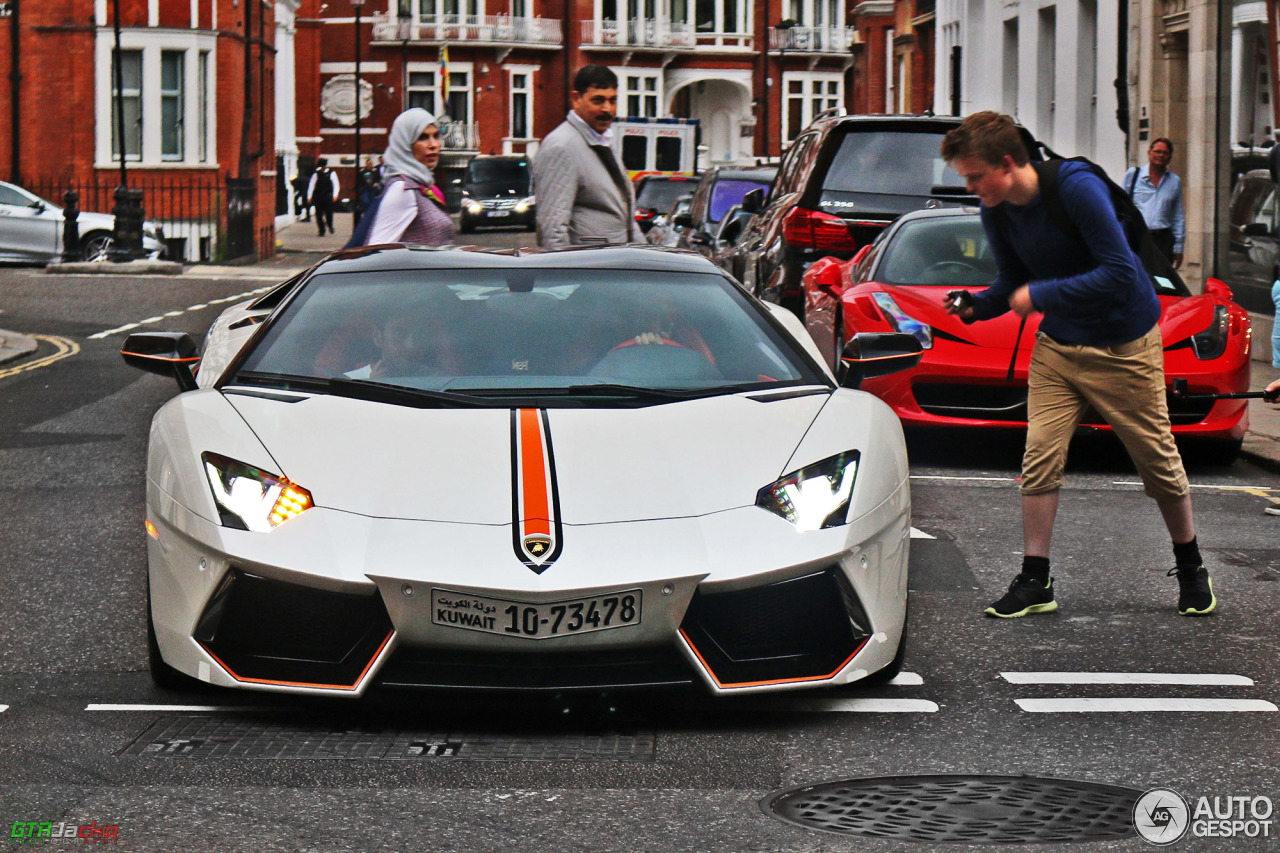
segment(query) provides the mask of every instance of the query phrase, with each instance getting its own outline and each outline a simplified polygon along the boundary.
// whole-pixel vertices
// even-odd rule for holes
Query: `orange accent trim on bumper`
[[[846,659],[829,674],[823,675],[748,682],[726,683],[721,682],[688,635],[683,630],[679,629],[681,635],[692,650],[702,666],[718,687],[725,689],[731,689],[822,681],[831,679],[852,661],[864,648],[869,638],[865,638]]]
[[[386,637],[353,684],[349,685],[309,683],[245,677],[236,674],[231,668],[206,646],[202,642],[200,645],[224,670],[236,680],[245,683],[308,688],[353,691],[365,678],[373,664],[381,655],[395,634],[394,629]]]

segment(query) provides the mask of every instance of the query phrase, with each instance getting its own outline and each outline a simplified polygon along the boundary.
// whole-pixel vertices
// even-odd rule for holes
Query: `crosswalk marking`
[[[1275,712],[1279,710],[1273,703],[1261,700],[1235,699],[1160,698],[1080,698],[1015,699],[1015,703],[1026,713],[1115,713],[1134,712],[1138,713],[1159,712]]]
[[[1231,674],[1160,673],[1084,672],[1002,672],[1001,676],[1010,683],[1018,684],[1123,685],[1181,685],[1204,686],[1253,686],[1253,680],[1243,676]]]

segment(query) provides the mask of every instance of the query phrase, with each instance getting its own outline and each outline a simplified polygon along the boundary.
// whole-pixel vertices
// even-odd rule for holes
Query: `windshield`
[[[889,243],[881,253],[883,258],[874,273],[875,280],[883,284],[964,287],[988,286],[994,282],[997,272],[995,260],[978,214],[929,217],[902,222],[889,239]],[[1186,295],[1186,289],[1178,275],[1166,262],[1152,262],[1147,268],[1158,295]]]
[[[354,383],[451,394],[445,400],[456,402],[459,393],[491,398],[496,406],[515,396],[554,398],[540,405],[559,405],[556,399],[585,398],[592,405],[608,405],[601,387],[623,387],[629,391],[673,389],[699,396],[792,385],[826,385],[829,381],[721,274],[591,270],[431,270],[317,275],[288,306],[241,365],[238,381],[347,394]]]
[[[475,159],[468,165],[467,182],[474,185],[499,185],[527,189],[531,179],[530,169],[528,159]]]
[[[940,154],[941,134],[936,132],[877,131],[855,131],[846,134],[824,179],[823,191],[929,196],[934,186],[965,188],[964,182],[955,171],[947,167]]]

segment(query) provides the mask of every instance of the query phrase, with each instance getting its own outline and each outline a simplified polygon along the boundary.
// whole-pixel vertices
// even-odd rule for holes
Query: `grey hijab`
[[[396,175],[402,175],[427,187],[433,186],[434,181],[432,172],[412,155],[412,145],[427,126],[437,124],[436,117],[423,108],[412,108],[400,114],[395,120],[390,131],[388,144],[383,156],[384,166],[384,180]]]

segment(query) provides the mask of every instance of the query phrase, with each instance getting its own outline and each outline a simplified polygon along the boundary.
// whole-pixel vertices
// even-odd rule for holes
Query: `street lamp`
[[[361,63],[361,10],[366,0],[350,0],[355,12],[355,52],[354,81],[355,127],[354,143],[355,149],[355,172],[353,209],[353,225],[358,224],[362,214],[363,182],[361,163],[361,130],[362,126],[360,73]]]

